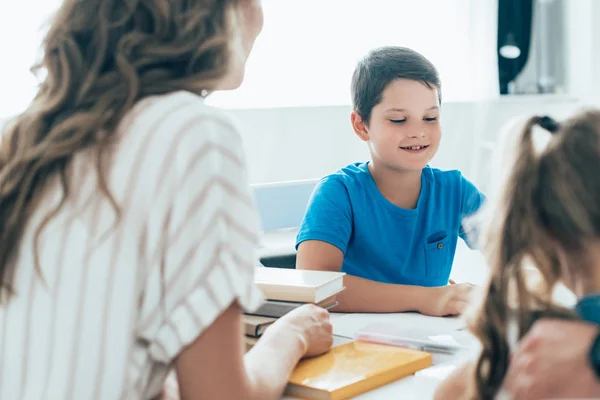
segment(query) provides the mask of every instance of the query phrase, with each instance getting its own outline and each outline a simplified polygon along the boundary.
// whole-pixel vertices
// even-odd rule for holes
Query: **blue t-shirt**
[[[600,325],[600,294],[595,293],[586,296],[579,300],[575,306],[575,310],[579,317],[583,320],[592,323]]]
[[[365,163],[352,164],[322,179],[314,190],[296,240],[296,249],[302,241],[315,240],[327,242],[339,248],[344,254],[342,271],[348,274],[376,281],[388,283],[427,286],[447,285],[459,236],[466,241],[466,234],[462,223],[464,218],[478,210],[485,198],[472,183],[465,179],[459,171],[443,171],[427,167],[423,169],[421,192],[415,209],[400,208],[387,200],[378,189]]]

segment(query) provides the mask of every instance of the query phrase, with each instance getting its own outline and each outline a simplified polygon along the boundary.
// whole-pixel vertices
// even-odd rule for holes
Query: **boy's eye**
[[[424,120],[428,122],[433,122],[437,120],[437,117],[432,117],[430,118],[425,118]]]
[[[390,122],[397,124],[401,124],[407,121],[405,120],[407,119],[400,119],[396,120],[390,120]]]

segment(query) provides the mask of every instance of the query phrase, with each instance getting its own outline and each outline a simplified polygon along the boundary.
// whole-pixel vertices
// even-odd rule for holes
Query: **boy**
[[[462,224],[463,219],[478,210],[485,197],[457,171],[441,171],[427,166],[439,147],[441,133],[440,122],[441,84],[437,70],[425,57],[410,49],[399,47],[385,47],[371,51],[357,66],[352,77],[352,92],[353,110],[351,120],[355,134],[369,146],[371,162],[354,163],[322,179],[315,189],[297,237],[297,268],[346,272],[346,290],[339,294],[339,305],[335,311],[360,312],[390,312],[417,311],[428,315],[441,316],[461,313],[467,303],[472,286],[467,284],[447,285],[458,238],[467,239]]]

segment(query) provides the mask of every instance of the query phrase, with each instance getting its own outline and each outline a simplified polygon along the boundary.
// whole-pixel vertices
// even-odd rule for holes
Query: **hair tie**
[[[539,119],[538,124],[540,126],[548,131],[553,134],[557,132],[560,128],[560,123],[559,123],[552,118],[548,116],[544,116]]]

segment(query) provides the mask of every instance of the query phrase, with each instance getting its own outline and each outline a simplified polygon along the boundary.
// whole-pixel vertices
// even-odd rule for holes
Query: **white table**
[[[348,314],[332,313],[332,321],[335,338],[334,346],[350,342],[358,330],[373,323],[397,323],[439,330],[458,335],[468,335],[464,329],[464,322],[458,318],[435,318],[413,313],[383,314]],[[453,357],[433,355],[433,366],[417,373],[360,395],[354,398],[361,400],[384,399],[413,399],[418,400],[432,398],[437,387],[445,376],[455,367],[464,361],[464,357]],[[291,397],[285,397],[281,400],[297,400]]]

